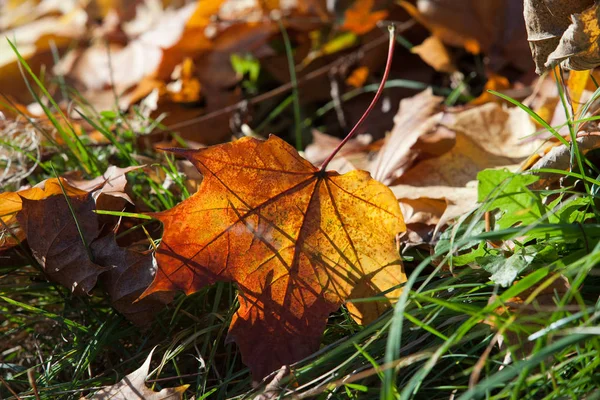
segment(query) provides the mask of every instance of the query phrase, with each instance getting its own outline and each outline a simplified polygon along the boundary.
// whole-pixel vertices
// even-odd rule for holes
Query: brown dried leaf
[[[5,250],[16,245],[25,239],[26,235],[19,225],[16,218],[17,214],[22,208],[22,203],[23,199],[34,200],[39,200],[63,193],[57,178],[52,178],[42,182],[31,188],[15,192],[6,192],[0,194],[0,216],[2,223],[0,227],[0,251]],[[64,178],[60,178],[65,192],[69,196],[77,196],[85,195],[86,192],[71,186]]]
[[[101,278],[103,285],[108,293],[113,307],[133,323],[138,326],[146,326],[152,322],[157,312],[163,309],[165,305],[172,301],[175,293],[165,292],[152,294],[136,301],[143,292],[152,282],[156,273],[156,265],[151,252],[142,253],[122,248],[117,245],[114,235],[110,234],[96,240],[90,246],[95,262],[109,269]]]
[[[86,294],[95,286],[98,276],[108,269],[93,262],[88,246],[100,233],[95,211],[95,203],[91,195],[87,193],[66,198],[62,193],[40,200],[30,200],[22,198],[23,208],[17,215],[17,219],[27,238],[29,247],[33,255],[50,279],[68,288],[75,294]]]

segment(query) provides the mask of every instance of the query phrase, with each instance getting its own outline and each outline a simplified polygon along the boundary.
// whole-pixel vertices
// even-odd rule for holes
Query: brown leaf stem
[[[344,145],[352,138],[358,129],[366,119],[378,101],[382,93],[390,71],[395,47],[395,26],[392,24],[388,27],[389,31],[389,46],[387,59],[383,77],[382,78],[380,85],[372,101],[363,115],[350,132],[339,144],[327,158],[323,163],[320,170],[322,172],[326,171],[327,166]]]

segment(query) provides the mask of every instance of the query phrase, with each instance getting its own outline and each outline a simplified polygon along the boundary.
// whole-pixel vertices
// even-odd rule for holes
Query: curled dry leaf
[[[388,188],[371,178],[367,172],[355,170],[342,176],[335,172],[322,172],[301,157],[291,146],[273,135],[266,141],[249,138],[200,150],[173,150],[189,159],[205,177],[197,193],[172,209],[153,215],[164,224],[164,234],[157,252],[158,269],[157,276],[144,295],[162,291],[181,290],[189,294],[217,281],[233,281],[238,285],[240,307],[232,321],[228,337],[238,344],[245,364],[249,366],[255,379],[260,379],[270,372],[304,358],[317,349],[329,314],[347,300],[375,296],[404,282],[406,278],[395,245],[395,236],[405,228],[397,200]],[[391,301],[349,304],[350,311],[359,322],[371,321],[390,305]],[[399,295],[400,289],[394,289],[387,296],[392,299]]]
[[[600,35],[598,3],[593,0],[524,0],[524,13],[531,50],[538,74],[545,72],[554,64],[559,63],[564,67],[569,69],[580,70],[592,69],[600,64],[600,49],[598,45],[598,36]]]
[[[568,170],[571,164],[571,149],[563,144],[557,144],[555,147],[551,148],[549,152],[536,162],[530,169],[533,170],[543,169]],[[592,150],[600,148],[600,132],[583,133],[582,131],[577,139],[578,147],[582,154],[585,154]],[[533,189],[542,189],[550,187],[562,178],[563,175],[545,172],[540,172],[536,174],[541,178],[531,185]]]
[[[363,134],[349,140],[336,155],[326,169],[333,170],[343,173],[358,169],[368,169],[368,157],[366,156],[371,146],[372,137],[368,134]],[[316,166],[320,166],[323,162],[341,142],[339,138],[325,134],[313,129],[313,142],[307,146],[304,152],[304,157]]]
[[[107,210],[119,210],[125,201],[133,205],[133,202],[126,192],[126,187],[127,183],[126,174],[137,169],[143,168],[143,166],[133,166],[125,168],[121,168],[114,166],[109,166],[103,174],[92,180],[84,180],[68,178],[68,183],[75,188],[88,192],[92,192],[98,209]]]
[[[284,389],[283,390],[284,385],[282,381],[290,372],[289,367],[284,365],[280,368],[272,379],[265,387],[263,391],[252,400],[274,400],[281,397],[283,393]]]
[[[88,399],[93,400],[130,400],[134,399],[153,400],[173,400],[182,399],[183,394],[190,385],[183,385],[178,387],[162,389],[160,392],[156,392],[146,387],[145,382],[149,372],[150,364],[154,349],[150,353],[141,367],[130,374],[124,377],[121,381],[114,385],[101,389]],[[82,396],[81,400],[85,400],[87,398]]]

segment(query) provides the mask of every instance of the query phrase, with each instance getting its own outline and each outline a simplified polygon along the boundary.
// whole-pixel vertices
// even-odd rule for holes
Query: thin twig
[[[486,363],[493,348],[496,344],[501,339],[505,329],[504,325],[501,330],[496,333],[475,365],[469,379],[469,389],[473,389],[478,382],[482,371]]]
[[[33,391],[34,395],[37,400],[40,400],[40,398],[35,378],[33,369],[29,369],[28,371],[27,369],[27,375],[28,379]]]
[[[336,388],[345,384],[355,382],[377,374],[385,370],[405,367],[414,363],[431,357],[433,353],[430,351],[423,351],[402,358],[395,361],[377,366],[347,377],[332,382],[328,382],[300,394],[294,394],[297,399],[302,399],[312,397],[329,389]]]
[[[2,377],[1,375],[0,377],[0,381],[11,393],[17,400],[21,400],[21,398],[19,396],[10,386]]]

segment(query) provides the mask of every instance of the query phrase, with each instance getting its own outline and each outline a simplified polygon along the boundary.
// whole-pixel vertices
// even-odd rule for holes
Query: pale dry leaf
[[[456,141],[453,148],[439,157],[425,160],[413,166],[393,182],[397,184],[402,184],[422,187],[437,186],[463,187],[470,181],[475,180],[478,172],[487,168],[510,166],[520,163],[533,153],[543,142],[539,139],[521,139],[535,132],[535,127],[526,113],[517,108],[507,109],[495,103],[491,103],[453,114],[453,121],[448,124],[448,128],[456,132]]]
[[[145,382],[148,375],[152,356],[154,348],[148,356],[140,368],[128,375],[124,377],[121,381],[114,385],[102,389],[89,398],[91,400],[130,400],[134,399],[147,400],[171,400],[182,399],[183,394],[190,385],[184,385],[174,388],[167,388],[163,389],[158,393],[146,387]],[[87,399],[84,396],[81,400]]]
[[[88,192],[93,192],[93,197],[97,202],[100,196],[110,196],[124,199],[131,204],[135,204],[133,202],[125,190],[127,184],[126,173],[145,167],[143,166],[132,166],[124,168],[113,166],[109,166],[103,174],[91,180],[83,180],[67,178],[68,183],[75,188]]]
[[[407,185],[396,185],[389,187],[399,200],[400,204],[411,204],[413,209],[414,214],[422,211],[418,204],[413,201],[419,199],[443,200],[445,203],[445,207],[429,221],[411,221],[409,216],[404,215],[408,222],[424,222],[428,224],[434,224],[436,232],[449,222],[469,212],[476,206],[477,200],[477,190],[475,181],[470,181],[463,187],[438,186],[422,187],[418,187]]]
[[[410,150],[420,137],[432,130],[441,121],[443,114],[432,115],[443,99],[433,95],[432,89],[427,89],[415,96],[401,100],[399,110],[394,119],[394,126],[385,143],[371,164],[369,169],[372,173],[374,178],[386,184],[393,180],[393,178],[401,175],[415,158],[416,154]]]
[[[394,181],[394,185],[402,184],[420,187],[442,186],[463,187],[470,181],[475,179],[478,172],[484,169],[517,164],[521,159],[487,153],[480,145],[479,141],[474,140],[462,133],[457,133],[455,146],[448,152],[439,157],[423,161],[415,165]]]
[[[52,14],[67,14],[78,6],[77,1],[43,0],[8,0],[0,2],[0,31],[4,31],[21,26],[29,24],[42,17]]]
[[[61,51],[74,40],[81,38],[84,34],[88,15],[80,8],[75,8],[65,14],[43,17],[30,23],[2,32],[0,29],[0,88],[2,88],[2,94],[12,96],[22,102],[28,102],[31,98],[21,74],[19,67],[18,57],[9,44],[9,39],[15,46],[34,72],[40,69],[42,65],[52,65],[53,61],[51,49],[51,44]]]
[[[121,94],[139,83],[145,77],[156,73],[164,59],[164,51],[176,45],[184,32],[185,25],[196,9],[196,4],[192,3],[178,9],[164,11],[161,18],[147,30],[124,46],[113,44],[108,47],[100,42],[82,50],[74,50],[70,53],[54,67],[54,73],[61,75],[65,75],[74,80],[85,98],[99,109],[111,108],[114,103],[114,92]],[[127,96],[120,99],[120,107],[125,108],[129,105]]]
[[[442,199],[434,199],[423,197],[414,199],[398,198],[398,199],[403,216],[404,216],[406,225],[414,224],[436,225],[439,221],[440,217],[443,213],[446,207],[446,202]]]
[[[284,385],[282,383],[283,378],[284,378],[290,374],[290,368],[284,364],[277,372],[270,382],[266,386],[262,392],[252,400],[273,400],[277,399],[281,397],[283,393],[283,389]]]
[[[342,147],[328,166],[327,170],[333,170],[344,173],[354,169],[366,169],[368,165],[368,158],[369,146],[372,140],[372,136],[368,134],[361,134],[350,140]],[[313,130],[313,141],[305,149],[303,156],[314,165],[320,166],[325,160],[341,142],[341,139],[321,132],[317,130]]]
[[[160,23],[160,19],[162,18],[165,11],[161,0],[144,0],[136,4],[135,15],[131,20],[122,22],[122,28],[129,38],[133,39],[152,29],[152,27]]]
[[[8,40],[12,41],[17,47],[22,56],[26,59],[34,54],[38,51],[49,49],[49,41],[52,39],[59,43],[79,37],[84,33],[87,17],[82,9],[74,9],[69,14],[57,16],[48,16],[16,28],[2,32],[2,39],[0,42],[0,68],[17,61],[17,56],[8,44]],[[40,39],[45,37],[45,41]]]
[[[449,128],[470,138],[488,153],[499,156],[517,159],[526,158],[535,152],[543,141],[537,139],[525,139],[536,131],[535,126],[528,114],[519,108],[508,108],[496,103],[489,103],[455,114],[453,122]]]

